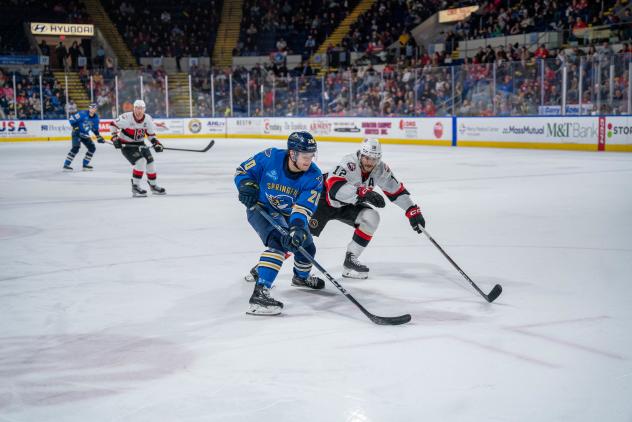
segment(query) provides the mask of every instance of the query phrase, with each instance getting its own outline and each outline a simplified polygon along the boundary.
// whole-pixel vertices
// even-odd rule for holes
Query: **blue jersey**
[[[99,119],[98,114],[95,113],[91,118],[88,110],[83,110],[73,114],[69,117],[69,121],[74,130],[75,129],[78,130],[80,136],[86,138],[90,136],[89,133],[91,130],[95,135],[99,136]]]
[[[267,212],[277,212],[289,218],[290,225],[299,223],[307,227],[309,220],[316,209],[323,185],[323,178],[320,170],[314,162],[306,172],[296,173],[291,173],[287,167],[287,150],[274,148],[268,148],[245,161],[236,169],[235,183],[238,187],[244,180],[251,179],[259,185],[259,195],[258,202]]]

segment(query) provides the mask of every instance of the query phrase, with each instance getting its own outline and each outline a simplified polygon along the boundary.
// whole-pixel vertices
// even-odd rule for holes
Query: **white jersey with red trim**
[[[389,199],[405,211],[409,208],[414,205],[409,193],[401,182],[396,179],[388,165],[381,160],[379,162],[369,174],[363,173],[361,169],[359,151],[354,154],[346,155],[339,163],[329,174],[325,183],[327,203],[331,206],[337,208],[351,204],[356,204],[359,198],[357,192],[358,188],[362,186],[371,189],[379,187]]]
[[[144,144],[145,135],[150,140],[155,137],[156,129],[153,119],[149,114],[144,114],[143,120],[137,121],[132,112],[127,112],[122,114],[115,120],[111,122],[111,133],[118,136],[122,144],[137,144],[139,145]]]

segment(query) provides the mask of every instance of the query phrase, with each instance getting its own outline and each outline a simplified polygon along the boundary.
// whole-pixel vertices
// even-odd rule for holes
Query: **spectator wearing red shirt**
[[[432,100],[428,99],[423,109],[423,112],[425,116],[434,117],[436,113],[436,108],[433,103]]]
[[[544,44],[541,44],[539,48],[536,50],[535,54],[535,58],[546,59],[547,57],[548,59],[549,53]]]

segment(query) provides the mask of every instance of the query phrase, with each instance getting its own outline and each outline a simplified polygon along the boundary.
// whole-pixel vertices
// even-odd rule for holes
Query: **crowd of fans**
[[[470,63],[454,66],[441,66],[445,56],[423,54],[411,63],[402,57],[398,63],[381,66],[379,71],[371,65],[334,70],[321,77],[305,74],[303,65],[284,73],[271,64],[256,66],[249,71],[241,67],[211,71],[195,68],[192,72],[194,113],[202,117],[220,116],[435,116],[456,114],[469,116],[516,115],[536,115],[542,112],[541,106],[562,106],[563,65],[567,67],[566,105],[583,104],[582,114],[613,113],[627,113],[629,64],[632,59],[632,47],[625,45],[616,53],[607,43],[585,50],[576,47],[570,50],[550,51],[544,56],[545,47],[541,46],[535,53],[522,46],[515,46],[483,49]],[[612,85],[609,78],[611,64],[614,70]],[[232,110],[230,91],[232,85]]]
[[[304,65],[289,70],[270,64],[258,65],[249,70],[243,67],[210,70],[193,66],[190,70],[192,83],[191,94],[193,115],[201,117],[278,116],[442,116],[450,115],[477,116],[537,115],[542,113],[542,106],[562,107],[562,94],[566,92],[565,104],[577,106],[582,101],[582,114],[627,113],[629,89],[629,67],[632,60],[632,46],[625,44],[616,52],[605,43],[596,47],[549,51],[543,46],[531,53],[524,45],[482,49],[469,63],[453,66],[440,65],[445,56],[423,54],[411,62],[402,57],[397,63],[377,66],[372,65],[333,70],[322,76],[307,74]],[[142,75],[142,89],[148,112],[158,117],[166,117],[165,80],[166,74],[162,68],[148,66],[142,69],[116,72],[112,69],[82,70],[81,76],[88,90],[92,74],[92,94],[102,117],[112,117],[131,108],[131,99],[140,97]],[[18,115],[24,118],[39,118],[39,79],[27,73],[18,76]],[[44,78],[45,115],[64,116],[64,94],[56,81]],[[178,94],[170,81],[170,117],[189,117],[188,85]],[[12,78],[5,72],[0,72],[0,105],[5,114],[13,115],[13,99]],[[118,109],[116,102],[115,75],[118,81]],[[562,86],[564,66],[566,69],[566,89]],[[175,108],[179,101],[184,108]]]
[[[337,28],[339,24],[354,8],[359,0],[310,0],[304,1],[246,0],[243,5],[243,12],[239,42],[232,54],[237,56],[258,55],[266,55],[272,52],[277,52],[295,54],[301,54],[305,57],[309,57],[327,37]]]
[[[166,0],[101,0],[104,6],[124,39],[137,59],[144,57],[174,57],[178,58],[190,56],[195,57],[208,56],[212,54],[216,31],[220,21],[222,0],[185,0],[178,2]]]
[[[41,87],[44,100],[42,104],[40,93],[40,80],[39,75],[35,75],[31,69],[23,72],[9,72],[4,69],[0,68],[0,119],[12,119],[16,117],[20,119],[40,119],[42,114],[42,105],[45,119],[66,118],[66,99],[63,89],[57,80],[50,74],[43,74]],[[15,90],[14,87],[14,75],[15,77]]]
[[[358,20],[351,26],[350,34],[345,37],[342,42],[342,48],[356,52],[362,52],[372,55],[379,55],[394,42],[399,40],[402,45],[409,46],[408,54],[412,53],[410,47],[415,46],[414,39],[408,35],[410,29],[421,23],[446,4],[445,0],[378,0],[371,9],[359,16]]]
[[[632,35],[632,13],[629,7],[620,14],[613,12],[618,0],[606,0],[602,2],[591,2],[587,0],[543,0],[508,2],[497,0],[491,0],[482,3],[478,11],[471,15],[470,18],[457,23],[453,30],[448,31],[445,38],[446,46],[450,52],[458,46],[459,41],[513,35],[536,32],[559,32],[563,34],[565,41],[584,43],[590,43],[591,33],[589,28],[608,26],[619,39],[630,39]]]

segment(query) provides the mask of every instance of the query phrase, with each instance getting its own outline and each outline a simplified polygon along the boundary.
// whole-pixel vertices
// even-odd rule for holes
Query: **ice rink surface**
[[[248,223],[232,182],[235,165],[266,146],[284,147],[282,141],[221,140],[206,154],[167,151],[155,154],[160,184],[167,189],[167,197],[130,198],[130,164],[109,145],[99,145],[93,162],[95,172],[60,172],[70,142],[0,144],[0,421],[146,421],[367,422],[400,421],[632,421],[632,154],[454,148],[384,145],[384,159],[422,207],[430,233],[485,292],[498,282],[505,290],[495,303],[487,304],[426,238],[412,231],[402,211],[391,203],[381,212],[382,222],[362,260],[371,267],[371,279],[340,281],[371,312],[385,316],[411,313],[412,323],[396,327],[374,325],[330,283],[319,293],[290,287],[291,259],[287,261],[271,293],[286,304],[280,317],[253,317],[245,314],[253,286],[242,279],[263,249]],[[352,229],[334,221],[316,241],[318,261],[338,277]],[[358,145],[320,142],[318,164],[325,171]],[[206,141],[164,140],[166,146],[202,146]]]

